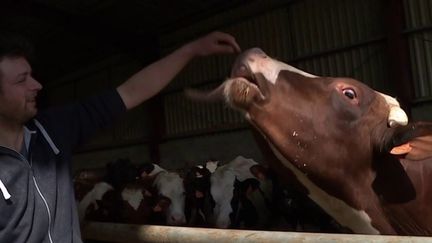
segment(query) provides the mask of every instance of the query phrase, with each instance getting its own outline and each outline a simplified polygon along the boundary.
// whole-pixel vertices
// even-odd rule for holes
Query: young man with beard
[[[70,161],[73,149],[101,128],[111,124],[114,119],[155,95],[169,83],[183,68],[194,57],[240,52],[240,48],[231,35],[219,32],[213,32],[201,38],[186,44],[167,56],[142,69],[116,88],[92,97],[82,102],[48,109],[38,113],[36,103],[38,92],[42,89],[42,85],[32,77],[32,68],[28,61],[29,44],[25,40],[6,34],[0,34],[0,207],[0,242],[62,242],[82,242],[81,238],[72,182]]]

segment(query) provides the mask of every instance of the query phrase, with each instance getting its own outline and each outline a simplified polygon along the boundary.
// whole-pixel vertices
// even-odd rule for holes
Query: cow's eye
[[[355,89],[349,88],[345,88],[347,89],[343,89],[343,91],[342,91],[344,95],[350,99],[353,99],[357,97],[357,95],[355,91],[353,90]]]

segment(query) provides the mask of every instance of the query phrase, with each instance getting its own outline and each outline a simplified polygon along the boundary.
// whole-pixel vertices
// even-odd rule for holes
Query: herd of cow
[[[312,201],[336,222],[329,220],[318,225],[335,225],[330,231],[344,231],[367,234],[432,235],[432,122],[408,122],[407,116],[394,98],[378,92],[352,78],[315,76],[272,58],[257,47],[246,51],[237,58],[231,71],[231,76],[216,89],[207,93],[190,89],[186,95],[198,101],[221,101],[242,113],[252,126],[259,146],[274,176],[269,177],[264,168],[250,160],[240,157],[218,168],[214,172],[203,170],[205,166],[192,169],[182,182],[180,177],[157,166],[146,166],[138,169],[143,186],[124,186],[124,176],[113,176],[112,182],[103,182],[80,200],[81,216],[108,217],[123,221],[124,215],[111,215],[113,211],[104,208],[116,207],[112,205],[103,205],[101,198],[110,197],[115,201],[120,201],[119,197],[128,198],[130,209],[116,211],[138,217],[135,208],[144,207],[142,216],[152,222],[163,222],[176,225],[183,224],[238,228],[247,227],[278,227],[277,223],[281,217],[289,224],[293,218],[297,222],[307,218],[304,213],[296,214],[311,201],[300,199],[300,208],[290,205],[290,197],[285,195],[286,190],[267,190],[282,184],[292,188]],[[145,180],[150,180],[157,190],[145,187]],[[150,201],[143,207],[142,203],[147,197]],[[107,194],[124,187],[122,192]],[[191,180],[201,178],[201,183]],[[271,177],[272,187],[267,181]],[[315,214],[314,218],[324,218]],[[198,190],[194,186],[205,188]],[[132,179],[137,174],[131,173]]]
[[[269,169],[253,160],[239,156],[224,165],[219,165],[217,161],[209,161],[202,165],[194,166],[182,172],[168,171],[155,164],[132,164],[128,159],[121,159],[108,164],[106,168],[100,169],[88,169],[80,171],[74,176],[74,181],[80,219],[83,224],[88,221],[116,222],[120,223],[169,225],[199,227],[234,228],[253,229],[339,232],[344,229],[339,227],[330,217],[321,211],[314,203],[291,188],[284,188]]]

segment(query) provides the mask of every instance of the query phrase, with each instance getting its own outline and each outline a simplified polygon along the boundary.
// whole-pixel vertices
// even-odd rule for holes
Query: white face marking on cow
[[[242,181],[251,178],[256,178],[250,171],[250,169],[253,165],[257,165],[258,163],[251,159],[249,159],[239,156],[227,164],[219,167],[211,176],[211,194],[214,200],[216,205],[214,210],[215,220],[215,226],[219,228],[227,228],[230,224],[230,219],[229,214],[233,211],[231,205],[231,201],[233,197],[234,185],[235,179]]]
[[[154,165],[154,169],[147,175],[149,176],[153,176],[159,173],[160,172],[166,172],[166,170],[162,168],[158,165],[156,164],[152,164]]]
[[[310,194],[308,196],[337,221],[343,226],[348,227],[356,233],[365,234],[379,234],[380,232],[371,225],[371,219],[364,210],[360,211],[355,209],[351,207],[343,201],[337,198],[330,195],[320,188],[307,178],[305,174],[299,170],[294,166],[286,159],[283,156],[271,143],[267,141],[273,152],[280,161],[294,173],[296,177],[308,190]]]
[[[158,190],[159,194],[163,195],[171,200],[171,202],[167,211],[166,217],[168,225],[174,225],[185,224],[186,220],[184,212],[185,196],[185,191],[182,178],[178,174],[164,171],[164,172],[159,174],[154,181],[153,185],[154,184]]]
[[[113,190],[114,190],[112,186],[105,182],[102,182],[95,184],[92,190],[87,193],[79,203],[78,207],[79,215],[79,220],[81,221],[84,219],[86,210],[92,204],[96,206],[94,207],[98,207],[97,202],[97,200],[102,200],[103,195],[107,192]]]
[[[275,84],[281,70],[286,70],[297,73],[306,77],[312,78],[316,78],[317,76],[303,71],[287,64],[274,59],[267,56],[266,58],[255,58],[253,62],[252,61],[247,63],[248,67],[251,72],[255,74],[260,72],[267,80],[273,84]]]
[[[219,228],[227,228],[230,224],[229,214],[233,211],[230,203],[233,196],[234,184],[235,176],[234,172],[230,169],[228,164],[219,167],[211,176],[210,181],[211,179],[211,194],[215,202],[214,214],[215,216],[215,226]]]
[[[206,169],[207,169],[211,172],[209,173],[214,173],[216,170],[218,166],[219,161],[207,161],[206,163],[206,167],[205,165]]]
[[[122,191],[121,195],[123,200],[128,202],[129,205],[136,211],[137,211],[141,203],[141,202],[144,198],[144,196],[141,190],[136,189],[132,188],[126,188]]]
[[[233,170],[236,177],[239,181],[243,181],[250,178],[255,178],[255,176],[251,173],[250,168],[255,165],[258,165],[258,163],[252,159],[248,159],[242,156],[237,156],[234,160],[230,162],[230,168]]]

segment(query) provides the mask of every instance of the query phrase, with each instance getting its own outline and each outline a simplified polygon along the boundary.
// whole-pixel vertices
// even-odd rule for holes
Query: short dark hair
[[[1,33],[0,31],[0,62],[3,58],[8,57],[24,57],[27,59],[32,59],[33,51],[33,46],[27,38],[26,38],[22,35],[16,33],[10,32],[6,32],[2,31]]]
[[[0,62],[7,57],[23,57],[30,61],[33,55],[33,46],[28,39],[21,35],[16,33],[11,32],[1,31],[0,34]],[[2,78],[2,73],[0,71],[0,82]],[[0,92],[2,91],[0,84]]]

